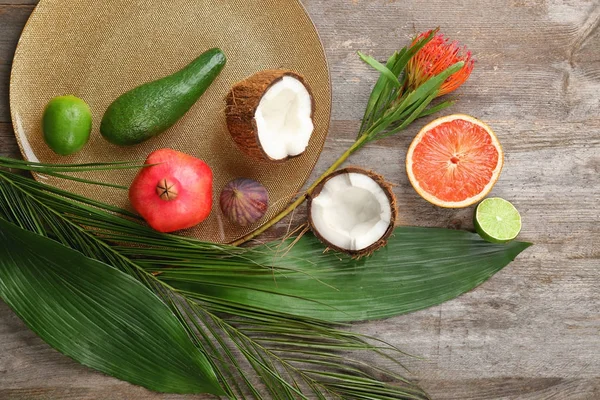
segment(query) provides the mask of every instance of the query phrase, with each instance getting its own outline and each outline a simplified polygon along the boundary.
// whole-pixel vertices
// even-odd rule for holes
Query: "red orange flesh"
[[[489,192],[499,177],[503,164],[503,154],[502,149],[493,131],[481,121],[466,115],[455,114],[438,119],[424,127],[414,140],[409,149],[406,162],[409,179],[414,188],[423,198],[436,205],[449,208],[467,207],[484,198]]]

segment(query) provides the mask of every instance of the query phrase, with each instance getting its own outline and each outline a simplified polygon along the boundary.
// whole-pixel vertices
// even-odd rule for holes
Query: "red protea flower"
[[[468,79],[474,66],[474,62],[470,51],[467,51],[466,47],[461,47],[459,43],[455,41],[451,41],[442,34],[439,33],[434,36],[432,40],[428,43],[412,57],[407,66],[407,85],[409,90],[415,90],[421,85],[434,76],[442,72],[454,64],[460,61],[464,61],[464,67],[449,77],[442,85],[438,97],[447,94],[457,89]],[[412,43],[413,45],[422,39],[430,35],[432,31],[428,31],[417,36]]]

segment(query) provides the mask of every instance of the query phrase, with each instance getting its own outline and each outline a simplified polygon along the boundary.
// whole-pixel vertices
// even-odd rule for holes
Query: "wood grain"
[[[381,59],[408,42],[415,32],[438,26],[451,37],[469,45],[478,60],[470,81],[457,93],[458,103],[450,110],[480,117],[494,128],[506,152],[506,167],[492,194],[511,200],[521,211],[524,223],[521,238],[536,244],[481,287],[453,301],[431,309],[383,321],[356,325],[353,329],[382,338],[426,360],[407,359],[406,364],[434,399],[589,400],[600,399],[600,113],[600,6],[596,0],[508,0],[495,2],[427,0],[383,1],[339,0],[304,0],[326,47],[333,81],[334,98],[333,119],[329,137],[313,178],[351,144],[376,75],[357,59],[357,49]],[[158,399],[203,398],[154,394],[86,369],[48,347],[23,325],[5,304],[0,304],[0,399],[94,399],[103,398]],[[404,171],[404,155],[412,138],[427,121],[418,121],[402,134],[362,149],[348,163],[375,169],[396,185],[402,224],[472,229],[472,209],[444,210],[428,205],[411,189]],[[9,121],[7,97],[8,69],[18,35],[35,1],[0,0],[0,155],[18,156]],[[273,237],[286,231],[285,221],[264,237]],[[304,220],[305,210],[297,210],[295,221]]]
[[[20,33],[35,5],[28,4],[10,5],[2,5],[0,2],[0,17],[2,20],[2,24],[0,24],[0,65],[10,65]]]

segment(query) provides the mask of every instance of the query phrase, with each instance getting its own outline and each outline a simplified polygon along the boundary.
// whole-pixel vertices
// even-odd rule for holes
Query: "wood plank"
[[[0,4],[0,123],[9,122],[10,120],[8,97],[8,90],[10,78],[10,67],[14,53],[21,31],[34,7],[33,5],[4,5]]]
[[[478,60],[473,76],[460,93],[462,101],[468,104],[473,114],[485,117],[492,115],[504,115],[527,119],[568,117],[571,110],[590,111],[590,107],[580,108],[576,101],[568,102],[578,90],[585,90],[588,79],[581,72],[581,64],[597,65],[597,58],[580,55],[583,50],[597,54],[592,41],[584,38],[591,31],[581,27],[595,23],[598,10],[593,8],[594,2],[584,2],[578,7],[564,7],[548,6],[548,11],[539,5],[524,6],[521,2],[512,2],[507,12],[504,1],[491,4],[470,2],[468,7],[457,7],[448,2],[434,1],[425,6],[418,0],[391,4],[380,2],[330,2],[323,6],[320,2],[307,2],[310,11],[313,4],[315,8],[313,14],[327,50],[333,79],[334,97],[334,119],[352,120],[361,114],[372,86],[377,75],[369,71],[355,55],[357,49],[382,59],[406,43],[416,32],[436,26],[439,21],[425,19],[423,9],[434,9],[448,21],[440,26],[445,33],[468,44]],[[575,88],[564,83],[568,76],[576,76]],[[460,18],[460,12],[468,8],[468,17]],[[573,92],[565,98],[564,93],[570,86]],[[581,41],[582,47],[574,50]]]
[[[506,378],[483,380],[478,379],[468,380],[455,380],[424,382],[427,386],[435,387],[429,393],[434,399],[439,398],[450,400],[477,399],[482,400],[544,400],[551,399],[588,400],[600,397],[599,384],[598,379],[558,378]]]
[[[9,123],[0,123],[0,155],[6,157],[21,158],[20,154],[11,124]]]
[[[0,0],[0,64],[11,64],[14,51],[22,30],[30,14],[34,7],[34,3],[30,2],[8,4],[8,5],[1,3],[6,0]]]
[[[34,5],[34,6],[38,4],[39,0],[0,0],[0,6],[4,6],[13,5],[11,6],[18,5]]]
[[[437,381],[425,382],[440,389],[429,393],[434,398],[444,398],[448,400],[460,400],[477,398],[479,400],[546,400],[558,394],[567,397],[558,397],[571,400],[590,400],[589,394],[599,396],[600,392],[594,390],[598,388],[599,384],[597,380],[579,379],[559,379],[555,378],[539,379],[507,378],[490,381],[472,380],[452,381]],[[211,397],[203,396],[168,395],[152,393],[129,385],[111,384],[107,383],[106,385],[92,388],[68,387],[53,387],[42,389],[0,389],[0,396],[5,399],[14,399],[43,400],[51,399],[78,400],[94,400],[105,397],[107,393],[116,393],[129,400],[162,400],[207,399]]]
[[[14,399],[41,400],[55,399],[68,400],[94,400],[106,398],[107,393],[111,393],[121,399],[136,400],[186,400],[193,399],[197,400],[210,399],[215,399],[215,396],[210,396],[172,395],[153,393],[138,387],[120,385],[107,383],[103,386],[99,385],[93,388],[83,388],[66,386],[64,387],[55,387],[40,389],[0,389],[0,398],[9,400]]]
[[[10,121],[9,91],[10,71],[10,66],[6,65],[0,64],[0,123],[9,123]]]

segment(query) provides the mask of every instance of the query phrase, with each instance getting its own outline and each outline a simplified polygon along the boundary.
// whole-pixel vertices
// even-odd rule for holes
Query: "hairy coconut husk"
[[[373,171],[364,169],[360,167],[351,166],[340,170],[335,171],[322,180],[319,184],[307,198],[308,210],[308,216],[309,224],[314,235],[329,249],[348,254],[357,259],[371,255],[376,251],[383,247],[387,244],[387,240],[393,232],[395,227],[395,223],[398,218],[398,214],[396,198],[393,192],[393,185],[385,180],[384,177]],[[314,227],[311,210],[313,199],[319,196],[320,193],[327,181],[336,176],[348,173],[357,173],[369,176],[372,179],[383,189],[390,203],[391,213],[391,218],[389,226],[384,235],[377,241],[365,249],[359,250],[350,250],[341,248],[332,244],[325,239]]]
[[[256,110],[262,98],[269,88],[287,76],[291,76],[301,82],[307,90],[311,98],[312,107],[311,118],[314,118],[314,99],[311,90],[303,76],[290,70],[263,70],[235,84],[226,97],[226,118],[227,126],[233,140],[244,153],[256,159],[273,162],[283,162],[295,156],[291,156],[278,160],[273,159],[267,155],[260,144],[255,117]]]

